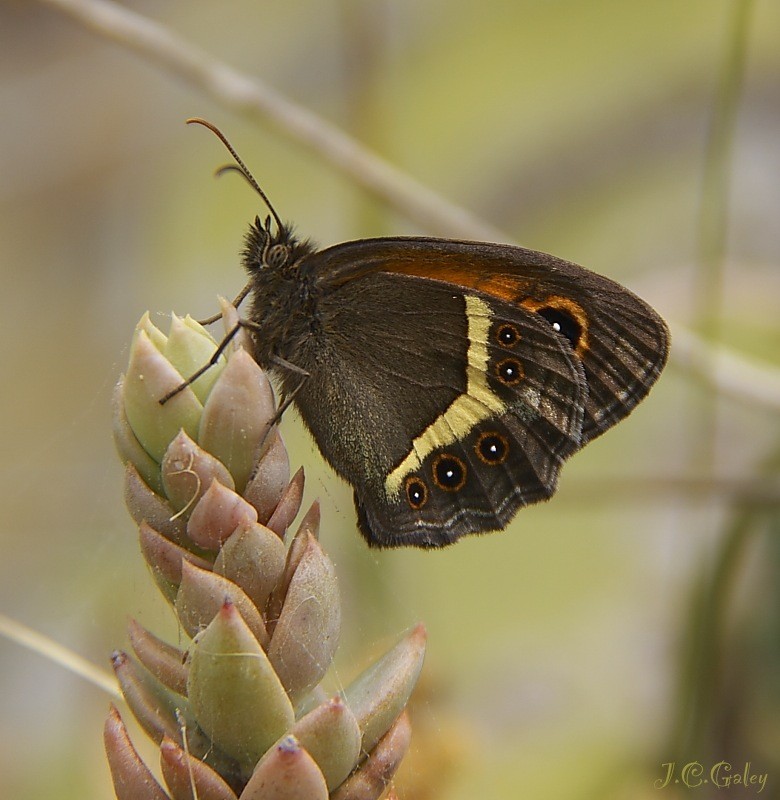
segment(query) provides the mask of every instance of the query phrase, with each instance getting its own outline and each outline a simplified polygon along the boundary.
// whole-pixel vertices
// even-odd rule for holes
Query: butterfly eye
[[[496,365],[496,373],[499,380],[506,385],[516,385],[524,376],[524,370],[521,363],[516,358],[508,358],[503,360]]]
[[[428,497],[428,491],[424,482],[419,478],[412,476],[407,479],[406,484],[406,492],[409,505],[414,509],[420,509],[427,503]]]
[[[509,452],[509,445],[506,438],[496,431],[482,433],[476,443],[475,450],[479,458],[485,463],[491,465],[499,465],[505,461]]]
[[[510,348],[514,346],[520,339],[520,334],[515,325],[505,324],[500,326],[496,332],[496,338],[499,344],[505,347]]]
[[[444,454],[437,457],[433,465],[433,474],[435,483],[438,487],[447,491],[458,491],[463,487],[466,481],[466,467],[462,460],[449,454]]]
[[[276,268],[284,266],[288,259],[289,255],[289,248],[285,245],[277,244],[270,247],[267,256],[267,262],[268,266]]]
[[[549,322],[555,331],[566,338],[574,349],[579,345],[583,330],[581,325],[575,317],[565,309],[549,307],[542,307],[537,310],[537,313]]]

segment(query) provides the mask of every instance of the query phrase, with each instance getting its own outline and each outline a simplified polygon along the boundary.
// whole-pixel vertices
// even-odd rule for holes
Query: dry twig
[[[311,149],[363,187],[426,229],[440,235],[506,242],[511,238],[466,210],[450,202],[384,160],[323,118],[292,102],[257,78],[244,74],[193,45],[158,23],[108,0],[40,0],[48,5],[58,8],[101,36],[138,53],[202,90],[226,107],[272,125],[284,135]],[[780,412],[780,370],[770,365],[749,360],[735,352],[715,347],[685,328],[674,326],[672,362],[689,373],[696,375],[722,395],[776,412]]]

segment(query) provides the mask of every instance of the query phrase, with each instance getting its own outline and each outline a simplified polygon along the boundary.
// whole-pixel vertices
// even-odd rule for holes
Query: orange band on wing
[[[435,261],[425,261],[411,260],[394,263],[392,272],[443,281],[464,288],[475,290],[509,303],[520,305],[533,313],[545,309],[552,309],[567,313],[580,328],[580,335],[574,349],[578,356],[582,357],[589,349],[588,333],[589,321],[584,309],[576,301],[561,295],[547,295],[537,300],[540,288],[539,281],[505,273],[487,272],[476,264],[474,269],[470,269],[463,265],[461,258],[458,263],[450,263],[445,258]]]
[[[530,284],[528,280],[504,273],[487,273],[478,266],[471,270],[455,264],[449,264],[444,260],[435,262],[429,261],[407,260],[393,264],[391,272],[438,280],[451,283],[463,288],[470,288],[509,302],[516,302],[524,293]]]

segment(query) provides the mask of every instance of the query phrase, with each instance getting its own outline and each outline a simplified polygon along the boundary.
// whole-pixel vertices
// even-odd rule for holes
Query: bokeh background
[[[769,775],[763,797],[780,797],[780,528],[777,481],[780,441],[776,396],[767,403],[730,398],[677,362],[671,364],[650,397],[629,419],[570,461],[553,502],[522,512],[502,534],[473,538],[443,552],[370,552],[357,535],[350,493],[327,469],[293,413],[283,423],[293,462],[307,465],[307,498],[322,498],[325,544],[337,563],[348,620],[335,681],[347,681],[363,661],[419,619],[430,629],[428,658],[415,708],[415,737],[398,789],[403,800],[536,797],[548,799],[686,797],[693,791],[653,785],[671,762],[732,763],[735,771]],[[205,0],[127,0],[131,7],[336,124],[422,182],[496,226],[518,243],[584,264],[633,288],[668,318],[759,360],[770,383],[780,367],[780,7],[775,0],[514,0],[408,0],[209,3]],[[370,235],[436,233],[378,200],[278,129],[246,119],[162,67],[94,34],[43,2],[0,0],[0,270],[2,276],[0,430],[0,611],[102,666],[125,639],[129,615],[174,642],[178,635],[140,559],[135,532],[121,499],[121,470],[111,441],[109,403],[135,322],[147,308],[162,326],[169,309],[202,317],[214,313],[216,294],[234,295],[243,284],[238,256],[247,222],[260,210],[257,199],[239,179],[211,179],[226,154],[208,132],[183,125],[186,116],[204,116],[224,128],[283,216],[323,245]],[[0,798],[106,798],[112,795],[100,734],[109,701],[104,693],[41,655],[0,639]],[[729,161],[711,147],[717,109],[742,70],[737,102],[725,118],[734,140]],[[727,225],[702,226],[702,204],[727,199]],[[695,796],[753,797],[757,784],[724,793],[702,787]],[[728,185],[704,180],[708,165],[724,167]],[[740,9],[746,12],[742,62],[737,47]],[[724,259],[717,259],[717,232],[725,234]]]

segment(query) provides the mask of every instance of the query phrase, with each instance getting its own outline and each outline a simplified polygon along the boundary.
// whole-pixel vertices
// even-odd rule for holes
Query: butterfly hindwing
[[[371,543],[383,546],[413,545],[430,547],[450,544],[465,534],[503,529],[520,507],[549,498],[554,491],[563,456],[551,457],[545,446],[546,440],[541,441],[512,412],[479,424],[467,437],[427,456],[413,475],[407,476],[401,495],[393,499],[369,494],[362,496],[356,491],[355,499],[361,531]],[[424,500],[422,508],[416,505]]]

